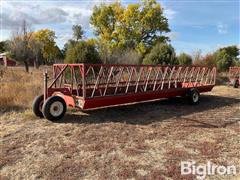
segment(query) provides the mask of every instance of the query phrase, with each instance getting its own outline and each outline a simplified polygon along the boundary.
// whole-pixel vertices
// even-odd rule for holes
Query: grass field
[[[0,179],[175,179],[194,179],[196,176],[180,176],[180,161],[195,160],[198,165],[210,161],[218,165],[236,165],[240,170],[240,90],[221,85],[214,87],[213,91],[202,96],[200,104],[196,106],[190,106],[182,98],[176,98],[154,102],[90,111],[85,113],[72,111],[67,113],[64,119],[55,124],[44,119],[39,119],[33,116],[30,108],[33,97],[41,92],[42,84],[42,70],[37,71],[27,74],[21,69],[13,68],[1,73],[0,82],[0,137],[1,141],[0,148]],[[240,175],[232,176],[210,176],[206,179],[240,179]]]

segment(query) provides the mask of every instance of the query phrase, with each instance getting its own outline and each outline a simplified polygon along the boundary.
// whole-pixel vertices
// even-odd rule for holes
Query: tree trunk
[[[38,56],[36,56],[34,63],[34,67],[37,69],[39,69],[39,65]]]
[[[29,66],[27,61],[24,61],[25,69],[28,74],[29,71]]]

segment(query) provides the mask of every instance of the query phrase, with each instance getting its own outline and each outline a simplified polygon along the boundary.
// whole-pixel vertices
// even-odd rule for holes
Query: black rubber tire
[[[239,80],[237,79],[236,78],[233,82],[233,86],[234,88],[238,88],[239,86]]]
[[[51,96],[53,97],[49,97],[45,102],[42,109],[44,117],[49,120],[52,121],[57,121],[61,119],[62,119],[66,112],[66,103],[64,99],[62,97],[58,96]],[[50,109],[53,103],[56,103],[54,102],[59,102],[61,103],[63,107],[62,107],[63,109],[59,115],[55,116],[52,113],[51,115],[51,111]]]
[[[33,101],[32,108],[34,114],[38,117],[42,118],[44,117],[42,112],[42,108],[44,100],[44,95],[39,95],[38,97],[37,95]]]
[[[187,98],[189,102],[191,105],[195,105],[199,103],[200,99],[200,94],[197,89],[194,88],[190,89],[187,93]]]

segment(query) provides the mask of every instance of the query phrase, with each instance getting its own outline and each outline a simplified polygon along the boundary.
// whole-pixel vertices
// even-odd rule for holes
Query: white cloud
[[[108,0],[78,1],[36,1],[31,0],[27,1],[3,1],[2,24],[2,31],[8,31],[10,32],[20,27],[24,19],[33,29],[46,28],[53,29],[56,33],[59,41],[65,41],[72,37],[72,33],[71,26],[74,24],[81,24],[86,32],[91,32],[92,28],[89,23],[90,15],[91,17],[93,7],[102,3],[111,3],[116,2],[112,0]],[[163,5],[165,16],[169,19],[173,19],[177,12]],[[171,39],[177,38],[178,34],[176,33],[170,33],[169,35]],[[129,3],[127,1],[123,1],[123,5],[127,5]]]
[[[171,19],[175,19],[174,18],[177,13],[177,12],[172,9],[165,7],[164,9],[164,13],[167,18],[171,20]]]
[[[219,34],[227,34],[228,32],[228,26],[227,25],[222,23],[223,22],[219,22],[217,25],[217,30]]]
[[[36,19],[38,19],[40,21],[38,22],[42,24],[47,23],[45,24],[50,23],[62,23],[66,21],[67,19],[68,13],[65,11],[59,8],[52,8],[44,10],[39,13],[40,15],[40,17]]]
[[[175,40],[179,37],[180,33],[178,32],[170,32],[166,34],[170,39],[171,40]]]
[[[66,42],[73,37],[71,36],[73,35],[66,33],[62,33],[61,35],[61,33],[58,35],[57,36],[58,41]]]

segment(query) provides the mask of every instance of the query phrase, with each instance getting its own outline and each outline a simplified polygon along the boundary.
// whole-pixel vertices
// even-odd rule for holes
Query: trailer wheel
[[[34,114],[38,117],[43,118],[42,108],[44,101],[44,95],[39,95],[38,97],[37,95],[33,101],[32,108]]]
[[[52,96],[47,99],[43,106],[43,114],[45,118],[51,121],[57,121],[61,119],[65,115],[66,109],[66,104],[64,100],[64,99],[59,96]]]
[[[237,79],[236,78],[233,82],[233,86],[234,88],[238,88],[239,86],[239,80]]]
[[[190,89],[187,94],[188,99],[190,104],[194,105],[199,103],[200,98],[200,94],[199,94],[198,90],[197,90],[193,88],[194,89]]]

